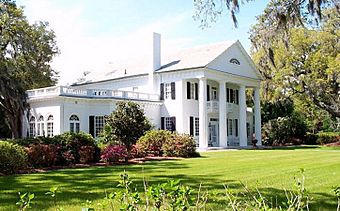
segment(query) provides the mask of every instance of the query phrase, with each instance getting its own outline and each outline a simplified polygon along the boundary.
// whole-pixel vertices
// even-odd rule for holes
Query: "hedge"
[[[27,164],[27,155],[23,147],[6,141],[0,141],[0,173],[6,174],[10,174],[15,173],[19,170],[25,168]]]

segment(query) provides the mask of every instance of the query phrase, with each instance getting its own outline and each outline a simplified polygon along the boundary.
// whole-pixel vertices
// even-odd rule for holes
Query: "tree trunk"
[[[18,109],[17,112],[13,113],[12,114],[7,116],[9,125],[12,133],[12,138],[21,138],[22,136],[22,123],[23,112]]]

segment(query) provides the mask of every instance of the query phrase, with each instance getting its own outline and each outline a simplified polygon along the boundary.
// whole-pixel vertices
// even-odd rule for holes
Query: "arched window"
[[[70,132],[73,132],[78,133],[80,130],[80,121],[78,116],[76,115],[71,115],[69,119],[70,123]]]
[[[49,115],[47,119],[47,137],[52,137],[53,135],[53,115]]]
[[[36,134],[36,118],[33,116],[32,115],[29,121],[29,137],[34,137]]]
[[[42,115],[38,118],[37,125],[37,135],[40,136],[44,136],[45,132],[44,127],[44,118]]]
[[[230,59],[229,63],[230,61],[230,63],[240,65],[239,59],[238,61],[236,58],[231,58],[233,59]]]

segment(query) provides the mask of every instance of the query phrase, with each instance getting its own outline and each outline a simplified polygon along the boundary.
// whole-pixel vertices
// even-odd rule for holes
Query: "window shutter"
[[[175,91],[175,82],[171,82],[171,99],[175,100],[174,99],[176,98]]]
[[[189,121],[190,129],[190,135],[193,136],[194,134],[194,119],[191,115],[190,118],[190,123]]]
[[[160,86],[160,100],[164,100],[164,83],[161,83]]]
[[[198,83],[195,83],[195,100],[198,100]]]
[[[164,126],[165,122],[165,118],[163,117],[161,117],[161,129],[164,130],[165,128],[165,124]]]
[[[236,100],[236,104],[239,104],[239,90],[235,90]]]
[[[94,137],[95,137],[94,134],[95,136],[94,131],[95,131],[94,128],[94,122],[95,124],[94,119],[95,119],[94,116],[89,116],[89,133]]]
[[[176,131],[176,117],[171,117],[172,126],[171,131]]]
[[[207,85],[207,101],[210,101],[210,87],[211,86]]]
[[[238,119],[235,119],[235,136],[238,137]]]
[[[187,99],[191,99],[192,96],[190,96],[191,90],[191,83],[189,82],[187,82]]]
[[[229,88],[226,89],[227,99],[228,104],[230,102],[229,89]]]

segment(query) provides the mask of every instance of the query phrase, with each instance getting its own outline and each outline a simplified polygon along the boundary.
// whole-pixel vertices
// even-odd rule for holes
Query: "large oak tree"
[[[0,108],[5,114],[6,119],[11,130],[13,138],[21,137],[24,112],[28,107],[27,98],[25,91],[29,89],[55,85],[57,73],[51,68],[50,64],[54,55],[58,53],[56,45],[55,36],[53,31],[48,29],[48,23],[44,22],[38,22],[30,25],[23,13],[23,9],[18,7],[12,0],[0,0]]]

